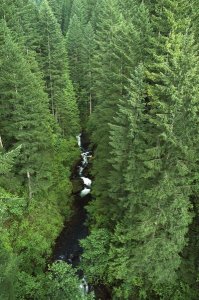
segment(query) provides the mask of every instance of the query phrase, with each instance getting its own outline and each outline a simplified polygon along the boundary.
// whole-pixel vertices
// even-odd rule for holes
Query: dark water
[[[88,234],[88,229],[85,224],[87,217],[87,213],[85,207],[91,199],[91,195],[89,194],[83,197],[80,196],[81,187],[76,193],[74,197],[73,209],[74,213],[70,221],[66,223],[60,235],[56,240],[55,247],[53,253],[53,257],[55,261],[60,259],[66,261],[70,263],[74,266],[78,265],[82,253],[82,249],[80,246],[79,241],[85,238]],[[86,187],[81,179],[82,176],[84,176],[89,163],[89,159],[87,156],[91,156],[91,154],[88,150],[88,143],[86,138],[85,141],[81,134],[81,138],[79,141],[80,145],[81,153],[88,153],[86,155],[86,163],[83,157],[74,169],[72,176],[72,180],[79,180],[80,184],[82,184],[82,189]],[[81,167],[81,173],[79,172]]]
[[[81,254],[84,252],[80,245],[79,241],[85,238],[89,233],[87,225],[86,227],[87,213],[85,207],[92,199],[90,193],[82,198],[80,195],[80,190],[74,196],[74,203],[73,205],[74,213],[70,221],[66,223],[61,233],[57,239],[55,245],[53,253],[53,260],[63,260],[69,263],[74,267],[77,267],[80,261]],[[74,170],[74,174],[72,174],[72,180],[81,180],[80,177],[82,176],[88,178],[89,170],[89,157],[91,156],[91,152],[89,150],[89,142],[86,136],[82,134],[80,144],[81,153],[86,154],[87,161],[85,164],[85,158],[82,157],[81,161],[79,162]],[[107,288],[101,285],[93,287],[90,286],[90,288],[95,290],[95,295],[96,299],[107,300],[111,299],[110,294]],[[81,279],[84,275],[83,272],[79,270],[78,274]],[[87,188],[87,186],[82,182],[82,189]],[[80,174],[80,167],[82,172]]]
[[[82,253],[82,248],[80,247],[79,240],[84,239],[88,234],[88,229],[85,223],[87,218],[87,214],[85,209],[85,205],[90,201],[90,195],[83,198],[79,196],[75,196],[74,207],[74,214],[71,219],[69,223],[65,224],[65,225],[61,233],[56,242],[54,250],[54,261],[59,259],[67,261],[73,264],[73,266],[77,266],[79,262],[80,257]]]

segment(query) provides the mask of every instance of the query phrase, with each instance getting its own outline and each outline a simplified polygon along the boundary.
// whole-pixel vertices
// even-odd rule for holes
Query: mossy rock
[[[83,188],[84,188],[83,181],[79,178],[77,179],[72,180],[73,191],[73,195],[74,194],[80,193]]]

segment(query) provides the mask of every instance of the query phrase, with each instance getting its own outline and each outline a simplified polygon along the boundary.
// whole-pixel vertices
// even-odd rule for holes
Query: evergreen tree
[[[13,283],[15,279],[15,268],[16,268],[14,260],[8,249],[7,250],[0,239],[0,298],[6,300],[12,300],[16,299],[15,297]]]
[[[11,169],[14,162],[15,157],[18,155],[19,155],[20,147],[18,147],[18,148],[7,153],[0,152],[0,175],[2,175],[8,173]]]
[[[64,262],[60,261],[52,264],[49,268],[48,272],[45,277],[40,275],[34,279],[32,275],[28,277],[29,283],[27,287],[22,286],[20,287],[22,292],[20,296],[26,299],[34,298],[36,300],[43,300],[50,299],[54,300],[63,299],[74,300],[72,299],[81,300],[90,300],[94,299],[93,295],[92,293],[86,294],[81,283],[81,281],[77,276],[74,269],[68,264]],[[23,273],[21,280],[24,275]]]
[[[67,35],[68,47],[69,61],[69,65],[71,73],[71,77],[73,81],[76,92],[78,96],[78,103],[80,111],[82,123],[84,124],[87,122],[89,114],[91,114],[93,105],[93,100],[94,96],[92,91],[93,85],[92,59],[93,57],[95,44],[94,41],[94,32],[93,27],[90,21],[92,15],[90,10],[93,5],[92,3],[88,3],[84,0],[74,0],[71,11],[71,18],[69,27]]]
[[[94,67],[94,89],[96,100],[96,109],[91,117],[90,126],[92,133],[92,142],[96,145],[95,158],[93,169],[93,173],[95,177],[93,192],[97,200],[91,204],[89,209],[98,220],[101,218],[103,223],[105,219],[110,225],[111,221],[108,216],[111,209],[115,210],[110,199],[112,190],[111,184],[115,185],[112,181],[110,184],[110,176],[113,166],[110,143],[110,128],[109,123],[112,123],[117,111],[117,106],[121,99],[126,99],[127,95],[127,90],[132,71],[141,57],[140,53],[135,46],[140,45],[140,36],[136,31],[134,26],[129,20],[124,18],[116,1],[112,1],[107,8],[107,3],[101,3],[101,21],[97,24],[96,41],[96,49],[94,53],[93,63]],[[122,180],[119,175],[117,179],[122,185]],[[98,210],[98,216],[94,213]],[[131,45],[127,48],[125,45]]]
[[[85,25],[88,21],[87,8],[87,0],[73,0],[71,11],[71,19],[76,15],[78,18],[81,24]]]
[[[1,22],[1,33],[0,37],[1,45],[1,79],[0,83],[1,89],[0,99],[1,111],[1,119],[2,137],[5,142],[5,147],[7,148],[11,147],[14,143],[17,145],[22,145],[21,152],[18,161],[19,166],[18,167],[19,173],[23,176],[23,180],[29,185],[29,193],[32,194],[34,187],[34,182],[30,183],[31,180],[35,181],[38,176],[42,180],[37,182],[41,188],[43,185],[43,180],[47,182],[49,166],[48,165],[50,157],[50,151],[52,151],[52,131],[50,127],[51,120],[48,108],[48,100],[45,93],[43,91],[43,85],[31,72],[28,64],[24,59],[22,54],[17,46],[13,41],[5,24],[6,23]],[[39,149],[40,156],[37,155]]]
[[[96,6],[97,6],[98,1],[96,0],[87,0],[87,8],[88,20],[92,21],[90,22],[92,23],[93,18]]]
[[[21,0],[17,1],[2,1],[0,13],[1,18],[5,20],[10,30],[13,37],[18,44],[24,49],[24,53],[33,49],[37,49],[38,45],[38,39],[39,41],[37,29],[38,15],[38,11],[36,6],[33,1],[29,0]]]
[[[93,79],[93,59],[94,51],[95,47],[94,38],[95,37],[93,28],[91,23],[89,22],[85,27],[84,31],[83,42],[82,50],[83,64],[83,80],[84,78],[82,92],[81,94],[83,99],[84,97],[86,103],[82,109],[84,109],[84,113],[86,114],[85,118],[88,118],[88,115],[92,115],[94,98],[93,89],[94,84]]]
[[[67,134],[77,134],[79,131],[79,124],[78,111],[72,86],[68,73],[67,54],[65,42],[59,26],[56,19],[51,10],[46,0],[42,2],[40,9],[40,20],[39,24],[41,41],[40,44],[41,53],[40,58],[40,64],[43,72],[46,85],[46,90],[49,96],[50,104],[51,111],[61,128],[64,135],[67,136]],[[68,115],[71,115],[69,120]]]
[[[107,226],[112,234],[109,253],[108,274],[103,280],[107,284],[115,285],[114,292],[115,299],[122,299],[141,298],[153,299],[158,296],[162,299],[174,299],[180,295],[181,299],[187,296],[180,287],[178,272],[182,260],[180,255],[186,244],[186,235],[192,218],[190,197],[193,192],[194,179],[197,163],[197,138],[198,134],[197,117],[198,78],[197,49],[194,44],[193,36],[189,27],[190,21],[186,16],[186,4],[183,0],[180,6],[175,2],[168,1],[156,2],[153,8],[152,27],[153,31],[148,38],[142,34],[137,36],[138,45],[148,45],[148,49],[137,53],[133,47],[131,57],[135,62],[128,66],[132,72],[139,60],[145,59],[145,66],[138,68],[130,81],[122,81],[121,86],[116,79],[118,61],[115,58],[120,44],[115,38],[110,29],[106,30],[114,41],[108,43],[111,50],[109,54],[109,71],[106,72],[104,67],[95,66],[100,75],[96,81],[99,85],[103,82],[105,89],[95,86],[98,103],[92,119],[93,140],[97,145],[94,166],[95,181],[94,192],[96,199],[89,208],[95,227]],[[100,52],[102,44],[98,43],[96,54],[102,66],[106,65],[103,60],[108,57],[107,45],[108,37],[104,46],[104,52]],[[140,15],[147,20],[147,11],[142,4],[139,9]],[[141,21],[136,20],[134,24],[136,32]],[[146,22],[145,33],[152,26]],[[123,72],[129,80],[130,72]],[[120,30],[117,22],[114,28]],[[92,258],[92,251],[86,254]],[[122,31],[127,32],[125,25]],[[106,73],[106,83],[103,77]],[[111,78],[111,84],[107,78]],[[122,87],[122,93],[118,87]]]
[[[57,0],[59,1],[52,0],[48,0],[48,2],[59,24],[61,28],[62,33],[65,35],[68,29],[69,24],[71,15],[71,9],[73,1],[71,0]]]
[[[19,13],[17,10],[17,6],[22,4],[22,0],[19,0],[19,2],[15,1],[7,0],[9,1],[1,0],[0,13],[0,15],[1,19],[5,20],[7,24],[8,27],[13,29],[13,37],[17,40],[21,42],[22,42],[23,38],[23,31],[22,27],[20,23],[20,18],[18,18],[17,14]]]
[[[48,2],[55,16],[56,17],[59,24],[61,23],[62,7],[63,0],[48,0]]]
[[[94,179],[92,191],[94,200],[88,204],[90,235],[81,242],[84,249],[81,265],[90,283],[107,285],[112,291],[112,299],[130,299],[195,300],[199,298],[198,287],[198,216],[199,212],[198,197],[198,127],[199,68],[198,61],[198,1],[172,0],[151,0],[146,2],[139,0],[100,0],[0,0],[0,216],[0,299],[92,299],[92,295],[85,295],[79,287],[80,283],[71,267],[63,262],[53,264],[45,275],[46,261],[51,255],[52,244],[61,230],[64,220],[70,217],[72,205],[70,176],[73,163],[79,155],[75,137],[80,131],[78,105],[84,129],[89,116],[88,128],[94,150],[92,172]]]
[[[123,210],[124,217],[122,222],[118,222],[114,234],[112,248],[110,253],[113,264],[110,268],[110,275],[114,270],[117,274],[116,279],[123,280],[121,287],[115,289],[118,298],[122,297],[126,299],[133,296],[136,290],[132,291],[132,275],[135,287],[140,290],[137,296],[154,299],[156,293],[160,295],[161,299],[176,298],[180,288],[176,291],[178,284],[177,271],[181,263],[180,254],[186,244],[186,236],[191,219],[189,211],[191,207],[189,199],[193,191],[193,176],[197,159],[197,126],[193,125],[197,123],[196,117],[198,109],[197,100],[198,90],[190,88],[197,85],[198,75],[197,54],[192,35],[187,27],[189,23],[186,18],[183,27],[180,21],[181,9],[177,10],[177,6],[168,1],[163,14],[159,19],[159,9],[156,16],[154,29],[159,28],[157,20],[165,19],[168,23],[167,32],[157,36],[155,32],[150,52],[152,56],[146,72],[146,86],[141,98],[135,111],[136,96],[134,92],[132,105],[129,110],[123,101],[119,109],[121,115],[116,118],[117,122],[112,128],[112,145],[115,149],[112,154],[116,161],[116,166],[122,166],[121,161],[122,154],[116,143],[116,136],[124,137],[124,129],[129,128],[125,124],[132,123],[125,149],[125,140],[121,141],[123,154],[128,155],[127,166],[122,168],[122,176],[125,180],[123,188],[126,193],[120,200],[126,208],[126,214]],[[181,299],[187,296],[181,291]],[[120,240],[121,247],[117,247]],[[131,266],[130,272],[127,266]]]
[[[77,95],[81,95],[81,90],[83,78],[83,65],[82,67],[83,59],[82,54],[83,48],[82,50],[83,43],[84,29],[83,25],[77,15],[75,14],[71,19],[67,35],[68,50],[69,64],[71,76],[71,78],[73,82],[75,90]],[[79,98],[78,96],[78,104],[80,109],[80,114],[82,115],[84,109],[84,105],[82,108],[80,96]]]
[[[65,36],[66,34],[67,33],[70,21],[71,13],[71,9],[73,1],[71,0],[63,0],[62,13],[62,19],[61,26],[62,32]]]
[[[93,298],[92,294],[88,295],[86,295],[84,291],[81,287],[81,283],[78,279],[72,267],[64,262],[60,262],[56,264],[53,264],[50,268],[50,272],[48,276],[44,287],[45,287],[46,296],[51,299],[59,300],[60,299],[67,299],[71,300],[75,299],[80,300],[92,300]]]

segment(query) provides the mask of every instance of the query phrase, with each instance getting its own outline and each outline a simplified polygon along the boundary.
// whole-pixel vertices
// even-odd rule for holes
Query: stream
[[[83,134],[79,134],[77,137],[77,143],[80,148],[81,152],[81,159],[79,163],[75,169],[72,180],[73,181],[81,182],[82,186],[78,191],[74,192],[74,203],[73,205],[74,213],[71,218],[70,221],[65,224],[63,229],[56,241],[53,253],[53,260],[56,261],[63,260],[75,267],[79,265],[81,257],[83,250],[79,243],[80,240],[86,238],[89,233],[88,228],[85,224],[87,217],[87,213],[85,207],[91,200],[91,193],[92,180],[87,177],[89,160],[92,156],[92,152],[88,150],[89,143]],[[94,289],[96,299],[107,300],[111,299],[105,287],[100,285],[93,287],[89,286],[86,281],[86,277],[80,269],[77,273],[82,280],[82,287],[84,288],[84,292],[88,293],[89,290]]]
[[[73,181],[75,180],[81,182],[83,187],[81,191],[76,192],[74,196],[74,205],[73,203],[74,213],[70,220],[64,227],[60,235],[56,241],[54,252],[54,260],[62,260],[67,262],[73,265],[73,267],[77,266],[80,261],[80,257],[82,253],[82,249],[79,244],[79,240],[86,238],[88,234],[88,229],[85,223],[87,216],[86,212],[85,207],[91,199],[90,193],[92,181],[88,178],[84,176],[84,171],[88,164],[88,160],[91,156],[91,153],[83,148],[81,140],[81,134],[77,136],[77,141],[79,146],[81,150],[81,160],[79,165],[75,169],[75,174],[73,174]]]

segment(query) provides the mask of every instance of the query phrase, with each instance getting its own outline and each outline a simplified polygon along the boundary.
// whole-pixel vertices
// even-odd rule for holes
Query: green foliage
[[[1,133],[0,172],[0,204],[1,262],[0,298],[4,300],[9,299],[27,299],[34,298],[34,293],[39,295],[37,299],[48,299],[44,296],[46,292],[40,281],[45,280],[46,264],[51,255],[53,245],[63,226],[64,221],[70,218],[72,210],[72,202],[70,176],[71,170],[79,155],[79,151],[76,142],[75,135],[80,131],[78,111],[73,87],[68,73],[65,43],[58,24],[47,2],[43,3],[40,12],[43,8],[43,24],[40,23],[38,8],[33,1],[22,0],[20,1],[2,1],[0,11],[1,20],[0,25],[0,120]],[[48,70],[44,69],[42,62],[48,64],[49,52],[42,48],[42,39],[45,43],[45,12],[51,23],[52,33],[51,37],[56,36],[51,44],[53,54],[50,61],[54,67],[53,71],[53,86],[56,97],[56,115],[54,119],[50,113],[48,96],[49,88],[45,86],[52,82],[46,79]]]
[[[86,295],[84,293],[80,286],[81,282],[75,273],[75,270],[69,265],[62,261],[53,264],[50,266],[46,276],[38,275],[36,278],[31,276],[24,272],[20,274],[18,290],[18,295],[17,299],[28,299],[33,297],[36,300],[41,300],[50,299],[54,300],[65,299],[71,300],[75,299],[80,300],[89,300],[94,299],[92,294]]]
[[[97,99],[97,105],[90,122],[90,129],[92,133],[92,140],[96,147],[93,168],[95,178],[93,193],[96,199],[89,205],[88,210],[91,216],[91,230],[92,244],[97,244],[104,239],[94,235],[95,231],[102,227],[106,227],[110,233],[106,273],[102,282],[113,287],[114,299],[174,299],[180,297],[184,299],[197,299],[195,290],[196,278],[195,270],[190,282],[183,268],[188,264],[188,260],[182,258],[182,253],[187,244],[188,230],[193,218],[192,196],[195,192],[198,160],[198,123],[197,119],[198,105],[198,73],[197,48],[190,25],[191,21],[187,11],[191,8],[184,1],[180,1],[180,7],[176,1],[155,1],[145,5],[138,1],[130,2],[111,1],[110,7],[102,1],[98,7],[99,11],[95,38],[97,46],[93,53],[95,83],[93,89]],[[95,256],[85,243],[85,253],[91,261]],[[95,268],[98,279],[102,278],[96,268],[101,266],[100,259]],[[88,265],[88,272],[92,272],[96,281],[92,266]],[[146,47],[138,50],[139,45]],[[134,40],[134,45],[127,41]],[[139,16],[135,21],[134,15]]]
[[[26,207],[26,203],[24,199],[25,198],[20,198],[9,193],[2,189],[0,189],[0,194],[1,212],[1,218],[2,222],[9,222],[9,220],[21,218],[23,215],[24,211]]]
[[[71,15],[71,10],[73,3],[73,1],[71,0],[57,0],[59,1],[53,0],[48,0],[48,2],[54,14],[57,19],[58,23],[59,23],[63,34],[65,35],[67,32],[70,21]]]
[[[13,283],[15,280],[16,267],[14,258],[13,257],[9,250],[4,246],[1,240],[0,241],[0,299],[5,300],[12,300],[16,299],[15,296],[14,292]]]
[[[102,282],[106,281],[107,273],[107,269],[109,261],[108,253],[109,249],[110,236],[109,232],[105,229],[94,229],[90,235],[84,240],[81,240],[81,244],[84,249],[84,254],[83,252],[81,266],[87,275],[89,282],[95,283]]]
[[[131,299],[194,300],[198,299],[198,199],[198,148],[199,76],[198,53],[198,5],[197,1],[173,0],[148,1],[132,0],[101,0],[42,0],[2,0],[0,7],[0,179],[0,294],[1,300],[16,299],[22,300],[31,299],[41,300],[50,299],[93,299],[93,295],[85,295],[80,287],[81,283],[71,266],[63,262],[53,263],[46,272],[46,264],[51,255],[51,249],[65,221],[71,217],[72,209],[71,184],[69,180],[74,163],[78,159],[79,153],[75,137],[80,131],[79,118],[84,129],[89,118],[88,129],[94,149],[92,173],[94,178],[92,190],[93,200],[88,206],[90,225],[90,235],[80,243],[84,249],[81,265],[90,283],[107,285],[112,290],[112,299]]]
[[[87,1],[83,0],[75,0],[72,5],[70,22],[67,34],[68,51],[69,61],[69,65],[71,73],[71,77],[73,81],[76,93],[78,97],[78,104],[80,112],[80,116],[84,126],[87,121],[89,114],[91,114],[93,107],[94,96],[92,91],[93,83],[93,69],[92,61],[94,50],[95,45],[94,40],[94,30],[91,22],[90,21],[92,16],[91,12],[91,8]]]
[[[77,106],[73,89],[68,73],[67,54],[65,41],[58,23],[47,1],[46,0],[41,3],[40,10],[39,30],[40,36],[40,51],[39,62],[44,75],[46,86],[46,92],[48,93],[51,112],[62,130],[63,135],[66,137],[71,134],[76,136],[80,130],[79,125],[79,119]]]
[[[115,199],[114,204],[118,198],[115,189],[122,190],[122,176],[116,176],[110,179],[110,174],[117,165],[113,163],[114,156],[110,158],[111,149],[110,140],[110,128],[109,123],[113,123],[113,120],[117,113],[118,106],[122,98],[125,104],[128,97],[131,74],[136,65],[142,57],[142,53],[137,49],[142,41],[140,34],[135,30],[134,20],[127,19],[120,13],[118,1],[111,1],[108,5],[102,0],[98,18],[96,37],[96,49],[94,53],[93,63],[94,67],[94,91],[96,95],[96,108],[90,119],[90,127],[92,135],[92,141],[96,147],[94,164],[93,165],[93,173],[95,177],[93,188],[93,193],[97,200],[90,206],[89,210],[96,219],[96,223],[102,222],[103,226],[109,225],[111,221],[108,216],[111,209],[111,218],[116,210],[110,197]],[[117,145],[122,148],[122,145],[118,143],[123,136],[117,135]],[[134,9],[138,12],[141,8],[138,6]],[[143,10],[142,14],[147,15],[147,11]],[[132,39],[137,47],[131,43]],[[98,210],[98,214],[94,213]],[[119,160],[123,159],[120,156]],[[131,46],[126,47],[127,44]]]
[[[20,149],[21,147],[16,148],[18,149],[13,150],[8,153],[1,153],[0,151],[0,175],[2,175],[8,173],[11,169],[14,163],[14,161],[15,157],[19,155]]]
[[[1,89],[1,98],[0,102],[1,110],[0,116],[1,114],[2,137],[5,142],[6,148],[11,147],[14,142],[17,145],[21,145],[21,150],[17,160],[20,165],[18,171],[22,176],[26,176],[28,171],[33,178],[35,178],[39,175],[41,179],[42,175],[41,160],[43,163],[43,170],[46,168],[48,163],[46,159],[49,155],[52,148],[52,132],[50,126],[50,117],[48,107],[46,94],[42,90],[43,86],[34,75],[31,71],[20,50],[13,41],[5,24],[1,22],[1,81],[0,85]],[[40,158],[37,154],[38,149],[40,149]]]
[[[74,300],[72,299],[82,300],[91,299],[91,297],[87,297],[81,289],[80,286],[80,282],[77,277],[77,276],[71,266],[63,262],[59,262],[54,264],[50,267],[50,271],[47,276],[46,285],[45,289],[47,292],[46,296],[50,298],[48,299],[53,299],[57,300],[61,299],[65,299]]]

